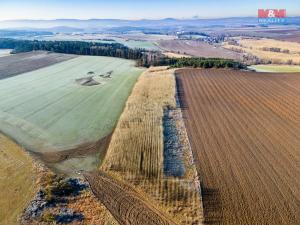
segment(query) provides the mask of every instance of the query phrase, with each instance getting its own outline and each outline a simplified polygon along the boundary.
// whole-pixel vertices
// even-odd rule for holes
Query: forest
[[[138,66],[146,67],[155,66],[169,66],[173,68],[191,67],[196,68],[227,68],[242,69],[246,67],[241,63],[230,59],[216,58],[193,57],[191,58],[169,58],[157,51],[148,51],[144,49],[136,48],[135,49],[127,47],[119,43],[103,43],[95,42],[73,41],[49,41],[27,40],[21,40],[4,38],[0,40],[0,49],[13,49],[12,53],[17,53],[35,51],[39,50],[60,53],[80,55],[103,56],[115,57],[136,60]]]

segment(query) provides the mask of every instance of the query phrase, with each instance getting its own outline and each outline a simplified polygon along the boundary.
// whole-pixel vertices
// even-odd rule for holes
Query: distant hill
[[[179,19],[169,18],[157,20],[141,19],[143,20],[131,20],[109,19],[91,19],[87,20],[71,19],[42,20],[14,20],[0,21],[0,29],[25,29],[23,28],[40,29],[55,32],[67,32],[94,31],[101,31],[114,28],[130,27],[137,28],[144,28],[149,29],[156,28],[162,28],[175,29],[181,27],[216,27],[241,26],[257,25],[258,21],[257,17],[234,17],[232,18],[208,19]],[[287,25],[300,25],[300,17],[289,17],[288,20]]]

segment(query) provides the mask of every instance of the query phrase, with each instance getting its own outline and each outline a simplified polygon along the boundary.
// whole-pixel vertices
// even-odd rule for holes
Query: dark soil
[[[20,53],[0,58],[0,80],[3,79],[15,76],[21,74],[39,69],[45,67],[61,62],[75,58],[78,56],[73,55],[54,53],[47,52],[43,51],[34,51],[36,52]]]
[[[99,85],[100,83],[94,80],[93,77],[94,76],[89,76],[91,77],[87,77],[76,79],[76,81],[79,85],[86,86],[92,86]]]

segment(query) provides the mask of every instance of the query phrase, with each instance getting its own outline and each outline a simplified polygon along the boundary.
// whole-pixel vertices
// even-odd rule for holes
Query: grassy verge
[[[11,140],[6,137],[0,133],[0,224],[18,224],[18,219],[23,210],[32,198],[37,190],[37,186],[36,182],[37,178],[37,169],[33,161],[29,155],[19,146]]]

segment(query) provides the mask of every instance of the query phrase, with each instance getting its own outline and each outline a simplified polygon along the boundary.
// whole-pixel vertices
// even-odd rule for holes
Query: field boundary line
[[[186,125],[184,121],[182,109],[183,109],[181,105],[181,101],[178,95],[178,90],[176,72],[178,71],[176,70],[172,72],[175,80],[175,92],[176,104],[178,104],[180,117],[183,127],[182,131],[187,138],[186,139],[188,146],[188,154],[190,158],[192,161],[193,169],[196,177],[195,178],[194,182],[198,189],[199,189],[200,205],[201,209],[201,213],[203,216],[203,222],[204,220],[203,203],[202,193],[201,184],[199,177],[198,171],[197,171],[194,157],[192,148],[190,142],[187,130],[186,129]]]

